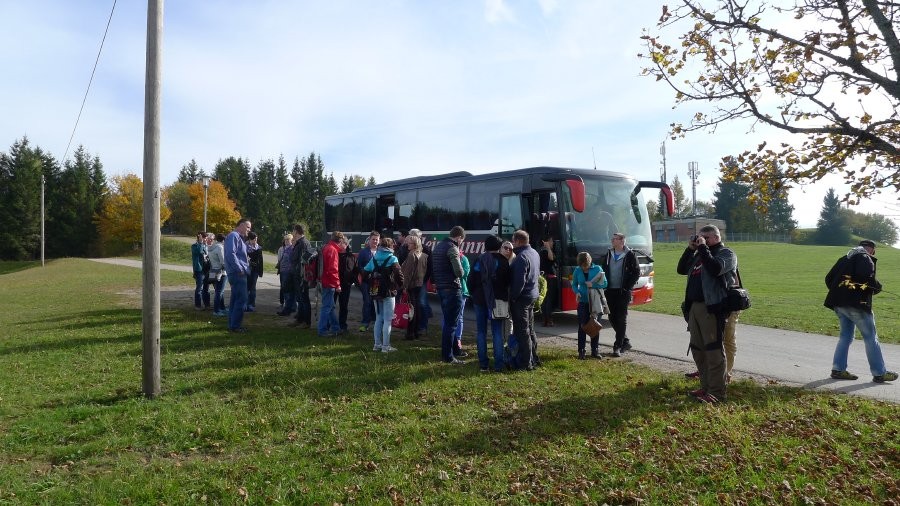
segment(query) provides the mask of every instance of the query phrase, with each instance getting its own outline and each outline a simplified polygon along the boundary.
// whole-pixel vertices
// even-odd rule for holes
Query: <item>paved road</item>
[[[862,341],[858,340],[851,346],[848,369],[861,378],[855,381],[838,381],[829,378],[833,353],[837,337],[738,324],[737,333],[738,349],[734,368],[740,375],[774,380],[781,384],[811,389],[830,390],[900,403],[900,382],[879,384],[872,382]],[[629,336],[635,351],[648,356],[684,362],[684,371],[693,370],[693,361],[686,355],[688,339],[685,322],[681,317],[636,311],[631,311],[629,319]],[[573,349],[577,333],[575,315],[565,314],[556,318],[557,326],[550,328],[540,327],[536,328],[539,340],[566,346],[569,341]],[[891,371],[900,369],[900,345],[881,343],[885,361]],[[267,272],[258,282],[259,289],[278,288],[278,277]],[[141,261],[121,258],[107,258],[95,261],[141,268]],[[611,332],[605,328],[601,336],[601,346],[611,347]],[[191,273],[189,266],[161,264],[161,268]],[[436,298],[432,296],[431,301],[435,314],[440,314],[440,307]],[[821,318],[836,318],[823,308]],[[359,291],[354,289],[354,298],[359,298]],[[472,319],[471,311],[467,310],[467,319]]]

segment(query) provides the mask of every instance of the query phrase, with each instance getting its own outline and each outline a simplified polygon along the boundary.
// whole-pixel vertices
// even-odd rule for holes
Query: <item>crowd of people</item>
[[[542,237],[540,252],[531,246],[528,232],[516,229],[509,242],[494,234],[484,239],[484,252],[472,262],[460,251],[467,232],[460,226],[453,227],[446,238],[429,246],[417,228],[401,234],[397,241],[372,230],[360,251],[354,255],[343,232],[334,232],[320,252],[305,238],[305,226],[296,224],[278,249],[276,269],[280,282],[278,316],[296,315],[292,326],[312,328],[310,288],[319,287],[321,295],[317,331],[320,337],[332,337],[347,333],[351,286],[359,287],[362,302],[359,332],[373,332],[373,351],[388,353],[396,351],[391,340],[396,304],[407,306],[404,339],[413,340],[427,334],[431,313],[426,287],[430,281],[435,288],[441,304],[441,361],[459,365],[468,354],[462,347],[463,313],[468,300],[474,308],[477,358],[481,371],[532,370],[541,365],[534,328],[536,311],[542,312],[544,326],[553,327],[558,278],[552,237]],[[682,310],[690,333],[689,349],[698,370],[685,376],[698,379],[701,387],[689,393],[705,404],[726,401],[736,350],[735,328],[740,312],[726,304],[730,288],[741,286],[736,253],[723,243],[719,229],[709,224],[692,236],[675,269],[687,278]],[[200,233],[192,249],[195,282],[194,303],[198,310],[212,308],[216,316],[227,316],[230,332],[245,332],[242,313],[255,311],[257,279],[263,274],[262,252],[248,219],[241,219],[228,236]],[[600,359],[598,334],[590,329],[589,321],[606,313],[615,334],[611,356],[618,357],[632,348],[626,332],[631,293],[641,275],[636,253],[627,246],[625,234],[613,232],[609,249],[596,264],[588,252],[579,252],[571,283],[578,314],[577,358],[587,359],[587,338],[590,333],[590,357]],[[835,353],[831,378],[852,381],[858,377],[847,371],[847,354],[857,326],[862,333],[874,382],[895,381],[898,375],[886,369],[879,346],[871,308],[872,296],[882,289],[875,276],[874,242],[865,240],[838,261],[825,279],[829,290],[825,305],[835,311],[841,324],[841,336]],[[223,293],[225,279],[231,287],[231,300],[226,310]],[[488,356],[488,331],[494,354]],[[551,297],[542,297],[548,286]]]

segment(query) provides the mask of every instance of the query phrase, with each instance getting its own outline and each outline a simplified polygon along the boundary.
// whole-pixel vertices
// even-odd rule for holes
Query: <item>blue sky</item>
[[[165,6],[160,183],[171,184],[180,168],[193,158],[209,172],[219,159],[236,155],[254,163],[283,154],[289,161],[315,150],[338,180],[348,173],[375,177],[378,181],[461,170],[479,173],[543,165],[597,168],[628,172],[645,179],[660,179],[660,146],[672,121],[686,121],[695,108],[672,109],[673,94],[667,87],[640,75],[641,28],[654,26],[664,1],[463,0],[450,2],[391,0],[372,2],[335,0],[324,2],[275,0],[267,1],[169,1]],[[0,55],[4,76],[0,81],[0,143],[4,150],[23,135],[60,159],[66,150],[113,1],[5,0],[0,5]],[[146,1],[118,1],[87,103],[68,155],[80,144],[102,159],[107,174],[142,173]],[[669,182],[676,173],[690,195],[688,163],[696,160],[700,169],[698,199],[710,200],[718,177],[717,160],[778,136],[774,131],[748,132],[748,125],[734,125],[666,143]],[[793,190],[794,217],[804,226],[814,226],[827,187],[843,188],[834,180]],[[896,195],[881,196],[857,210],[900,215]]]

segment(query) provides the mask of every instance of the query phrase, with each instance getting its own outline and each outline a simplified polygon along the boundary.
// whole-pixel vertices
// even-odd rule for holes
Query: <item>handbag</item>
[[[220,281],[224,275],[224,269],[219,269],[215,270],[211,270],[207,272],[206,277],[206,283],[211,284],[216,283]]]
[[[414,319],[415,311],[414,305],[409,302],[408,292],[404,292],[399,302],[395,304],[394,313],[392,319],[391,326],[395,328],[402,329],[408,329],[410,322]]]
[[[599,337],[599,333],[602,328],[602,324],[596,319],[596,313],[593,309],[593,302],[592,297],[588,296],[589,304],[589,314],[587,322],[581,325],[582,330],[591,338],[595,338]]]
[[[739,270],[736,269],[736,277],[738,285],[734,287],[726,287],[726,296],[723,302],[724,307],[727,312],[743,311],[751,307],[751,300],[749,292],[742,286],[742,282],[740,277]]]
[[[495,301],[495,306],[492,310],[492,314],[491,315],[492,319],[504,319],[509,318],[509,305],[508,301],[497,299]]]

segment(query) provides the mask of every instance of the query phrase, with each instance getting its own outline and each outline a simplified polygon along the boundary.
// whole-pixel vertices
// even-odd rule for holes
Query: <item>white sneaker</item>
[[[382,353],[387,353],[397,351],[397,349],[391,346],[387,346],[381,348]]]
[[[382,346],[376,345],[373,347],[373,351],[380,351],[382,350]]]

